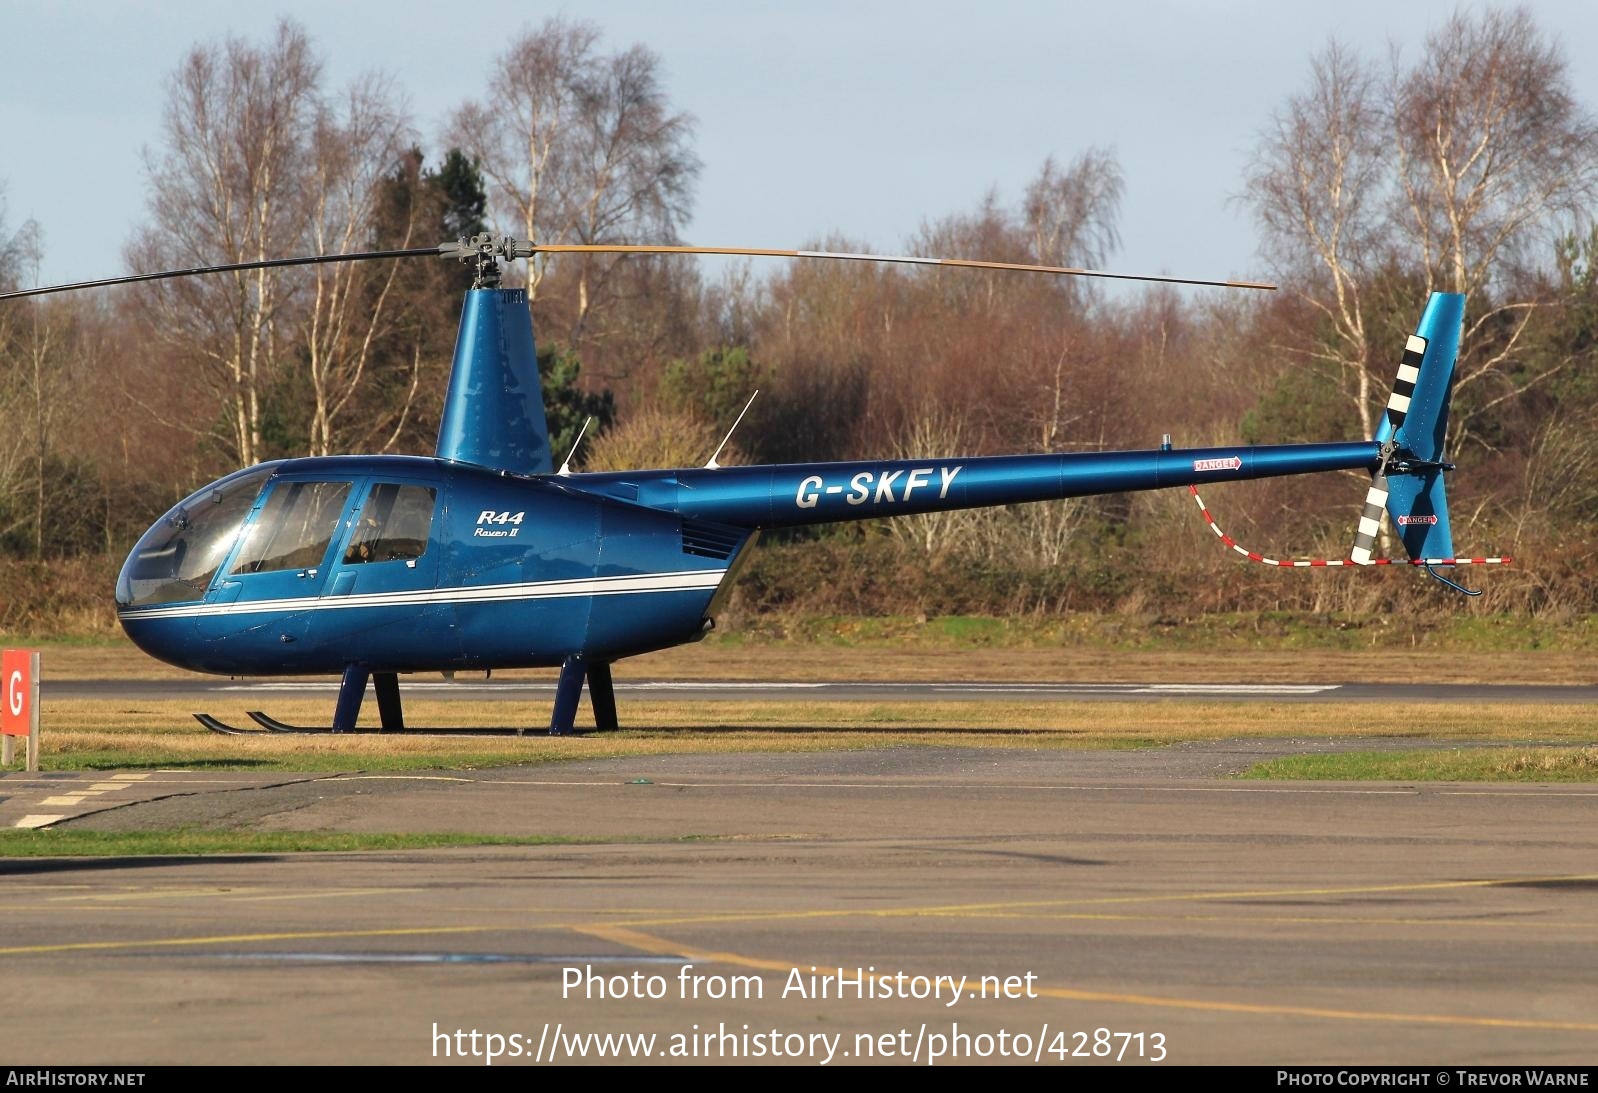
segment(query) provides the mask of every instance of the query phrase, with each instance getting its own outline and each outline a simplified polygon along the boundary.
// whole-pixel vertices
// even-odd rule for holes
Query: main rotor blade
[[[1203,286],[1275,290],[1277,285],[1261,282],[1186,278],[1162,275],[1145,275],[1046,265],[953,258],[939,258],[825,251],[672,245],[577,244],[518,244],[517,257],[524,257],[532,253],[598,253],[693,254],[827,259],[1014,271]]]
[[[325,255],[235,263],[181,269],[26,289],[0,293],[0,301],[61,292],[213,273],[230,272],[340,262],[440,255],[456,245],[452,243],[431,247]]]
[[[207,274],[344,262],[429,256],[462,259],[526,258],[538,253],[685,254],[828,259],[1023,272],[1201,286],[1275,290],[1277,285],[1261,282],[1188,278],[1163,275],[1130,274],[1041,264],[965,259],[788,249],[651,244],[539,244],[508,238],[496,238],[486,234],[427,247],[297,257],[203,266],[25,289],[0,293],[0,301],[54,293]]]

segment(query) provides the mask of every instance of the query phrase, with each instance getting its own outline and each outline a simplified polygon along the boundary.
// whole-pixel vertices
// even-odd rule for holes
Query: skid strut
[[[551,735],[566,735],[575,731],[575,719],[583,686],[586,679],[597,730],[614,730],[619,728],[610,665],[607,661],[591,661],[577,654],[566,657],[561,668],[549,730]]]

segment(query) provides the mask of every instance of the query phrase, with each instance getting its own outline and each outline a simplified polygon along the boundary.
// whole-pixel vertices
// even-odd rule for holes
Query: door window
[[[275,486],[252,523],[230,571],[233,575],[313,568],[320,565],[343,513],[350,490],[349,482],[313,482],[280,481]]]
[[[435,506],[436,488],[386,483],[373,485],[363,506],[343,559],[345,565],[419,559],[426,551]]]

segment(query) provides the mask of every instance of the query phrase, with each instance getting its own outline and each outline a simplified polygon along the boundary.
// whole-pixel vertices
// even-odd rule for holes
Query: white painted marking
[[[45,797],[40,803],[46,806],[75,806],[81,804],[85,796],[78,794]]]
[[[1402,395],[1395,392],[1391,397],[1388,406],[1389,409],[1406,414],[1411,402],[1411,397]]]
[[[1144,689],[1149,692],[1172,693],[1259,694],[1312,694],[1339,689],[1340,685],[1245,684],[1154,684]]]
[[[1417,335],[1411,335],[1407,337],[1406,346],[1406,350],[1412,352],[1424,354],[1428,343],[1425,339]]]
[[[88,790],[98,792],[119,790],[127,787],[128,782],[107,782],[103,783],[96,783],[90,786]]]
[[[150,773],[146,772],[140,773],[119,773],[112,775],[113,779],[119,781],[128,781],[143,780],[150,777]]]
[[[1418,378],[1419,373],[1419,369],[1413,365],[1401,364],[1399,368],[1397,376],[1398,380],[1411,383],[1415,383]]]
[[[40,828],[64,819],[64,815],[29,814],[16,821],[13,826],[17,828]]]

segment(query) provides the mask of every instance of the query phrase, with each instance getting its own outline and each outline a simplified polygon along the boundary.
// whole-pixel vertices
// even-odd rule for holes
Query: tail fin
[[[1444,443],[1453,375],[1462,327],[1464,295],[1433,293],[1415,333],[1408,339],[1387,409],[1373,439],[1383,445],[1382,463],[1373,478],[1350,557],[1358,564],[1369,564],[1384,507],[1412,561],[1453,561],[1454,555],[1444,482]]]

